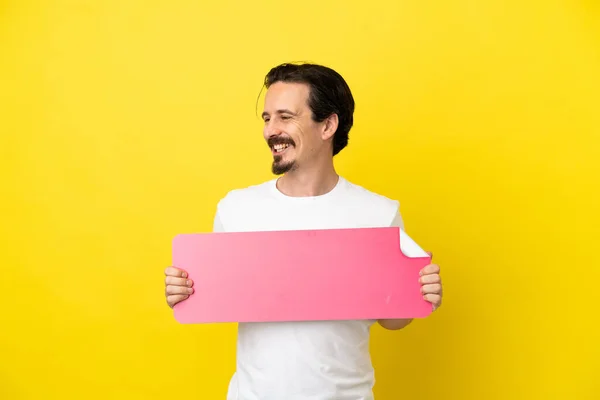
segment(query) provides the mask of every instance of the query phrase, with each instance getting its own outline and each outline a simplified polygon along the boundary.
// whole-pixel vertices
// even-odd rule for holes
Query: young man
[[[348,85],[338,73],[326,67],[312,64],[283,64],[272,69],[265,78],[266,94],[263,116],[265,141],[271,149],[273,158],[272,172],[280,177],[261,184],[229,192],[218,204],[214,224],[214,231],[254,231],[403,226],[398,202],[369,191],[348,181],[336,173],[332,158],[347,145],[349,132],[353,124],[354,100]],[[362,400],[373,399],[374,376],[369,351],[369,332],[372,324],[377,323],[387,329],[396,330],[407,326],[412,320],[403,320],[261,323],[245,323],[238,326],[237,367],[229,385],[227,400]],[[173,266],[165,270],[166,299],[170,308],[193,293],[193,285],[184,272]],[[442,289],[438,265],[429,265],[422,270],[421,282],[423,297],[437,308],[441,305]]]

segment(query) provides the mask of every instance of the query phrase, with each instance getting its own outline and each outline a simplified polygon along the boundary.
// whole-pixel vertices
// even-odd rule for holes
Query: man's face
[[[318,123],[312,120],[312,113],[308,105],[309,89],[308,84],[277,82],[269,87],[266,94],[263,116],[264,124],[264,137],[271,150],[273,156],[272,173],[279,175],[296,169],[302,165],[310,162],[323,148],[325,144],[323,140],[323,123]]]

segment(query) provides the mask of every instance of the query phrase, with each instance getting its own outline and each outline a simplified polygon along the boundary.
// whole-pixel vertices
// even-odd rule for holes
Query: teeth
[[[290,146],[287,144],[276,144],[278,145],[274,145],[273,147],[275,151],[279,152],[285,149]]]

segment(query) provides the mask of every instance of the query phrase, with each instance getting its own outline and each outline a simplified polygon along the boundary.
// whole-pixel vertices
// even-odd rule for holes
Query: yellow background
[[[101,399],[223,398],[234,366],[235,325],[181,326],[175,322],[163,298],[163,270],[170,262],[170,239],[178,233],[210,230],[216,202],[229,190],[270,179],[270,158],[262,137],[256,103],[263,77],[270,67],[285,61],[312,61],[333,66],[347,78],[357,100],[356,123],[347,149],[336,160],[340,172],[349,179],[401,202],[408,232],[432,253],[444,272],[445,304],[435,315],[399,333],[374,329],[372,346],[377,379],[376,399],[598,399],[599,388],[598,269],[600,140],[600,6],[595,1],[383,1],[379,2],[271,1],[4,1],[0,2],[0,141],[2,271],[1,276],[0,399]]]

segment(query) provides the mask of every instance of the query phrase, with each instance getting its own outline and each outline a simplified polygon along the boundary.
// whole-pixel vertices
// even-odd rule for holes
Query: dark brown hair
[[[310,89],[308,103],[314,121],[321,122],[333,114],[337,114],[339,121],[338,127],[333,138],[333,156],[337,154],[348,145],[349,132],[353,124],[353,115],[355,104],[350,88],[341,75],[332,69],[321,65],[306,63],[297,64],[291,63],[284,63],[271,69],[265,77],[264,84],[267,89],[276,82],[284,82],[303,83],[308,85]]]

